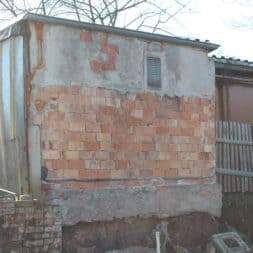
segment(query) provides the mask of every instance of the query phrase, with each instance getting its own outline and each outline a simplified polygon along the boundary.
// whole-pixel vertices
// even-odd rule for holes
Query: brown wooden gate
[[[218,121],[216,124],[216,172],[218,181],[222,186],[223,192],[253,192],[253,125],[235,122],[222,121]]]

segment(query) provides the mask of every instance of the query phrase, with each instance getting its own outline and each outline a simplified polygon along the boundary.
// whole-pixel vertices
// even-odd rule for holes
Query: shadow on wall
[[[67,226],[63,227],[63,253],[77,253],[81,252],[90,253],[116,253],[153,252],[155,253],[155,232],[160,230],[161,240],[161,246],[162,252],[174,252],[171,245],[179,245],[187,248],[191,248],[200,245],[205,246],[210,236],[220,231],[220,223],[213,217],[204,213],[196,213],[192,214],[165,219],[149,218],[150,219],[133,218],[103,222],[82,223],[72,226]]]
[[[233,226],[239,231],[243,233],[248,236],[252,241],[253,239],[253,194],[251,193],[224,193],[223,196],[222,216],[222,220],[227,223]]]

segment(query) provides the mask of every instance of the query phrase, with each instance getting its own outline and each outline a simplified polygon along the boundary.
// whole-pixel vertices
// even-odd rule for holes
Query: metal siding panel
[[[0,135],[1,143],[3,143],[1,150],[1,156],[2,176],[5,172],[5,166],[7,174],[4,179],[0,181],[1,186],[17,193],[21,194],[21,184],[27,189],[27,182],[26,182],[20,178],[27,178],[26,154],[24,149],[25,137],[24,97],[24,84],[23,37],[14,37],[10,39],[2,42],[0,78],[1,82],[1,97],[0,101],[2,105],[0,113],[0,120],[2,123],[0,127]],[[6,160],[6,167],[5,165]]]
[[[2,78],[0,75],[0,146],[0,169],[0,187],[6,188],[7,186],[7,169],[6,158],[5,153],[6,155],[5,144],[4,123],[3,113],[2,88]],[[3,62],[2,43],[0,45],[0,73],[2,73]]]
[[[11,129],[11,75],[11,39],[10,39],[3,42],[2,49],[2,71],[1,75],[2,81],[2,92],[3,114],[3,123],[5,142],[5,156],[7,168],[7,189],[17,192],[17,185],[15,169],[15,157],[13,151],[15,150],[12,142]]]
[[[38,126],[31,126],[29,129],[29,137],[30,135],[29,142],[29,146],[31,151],[32,149],[32,155],[29,156],[29,161],[31,169],[32,168],[30,173],[31,183],[32,192],[34,197],[39,198],[41,197],[41,166],[40,147],[40,130]]]
[[[25,99],[25,91],[24,86],[25,88],[24,75],[24,64],[23,56],[24,58],[23,47],[24,49],[23,41],[23,37],[19,36],[21,37],[16,37],[14,42],[15,44],[15,121],[16,143],[16,149],[17,153],[16,154],[20,170],[19,174],[20,178],[20,183],[22,186],[22,191],[28,192],[28,172],[26,160],[25,143],[25,107],[24,103]]]
[[[8,40],[3,42],[2,51],[2,75],[1,73],[2,79],[2,93],[3,111],[4,123],[5,137],[6,139],[10,139],[10,40]]]

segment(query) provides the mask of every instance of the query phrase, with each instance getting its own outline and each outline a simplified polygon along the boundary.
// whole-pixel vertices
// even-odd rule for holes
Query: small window
[[[148,56],[147,59],[147,81],[148,87],[155,88],[161,88],[162,84],[161,77],[161,59],[158,57],[154,57]]]

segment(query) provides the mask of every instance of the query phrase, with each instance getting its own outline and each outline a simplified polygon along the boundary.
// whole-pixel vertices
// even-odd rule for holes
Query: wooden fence
[[[253,192],[253,127],[252,125],[235,122],[222,121],[218,121],[216,124],[216,171],[218,182],[222,184],[223,192]]]

